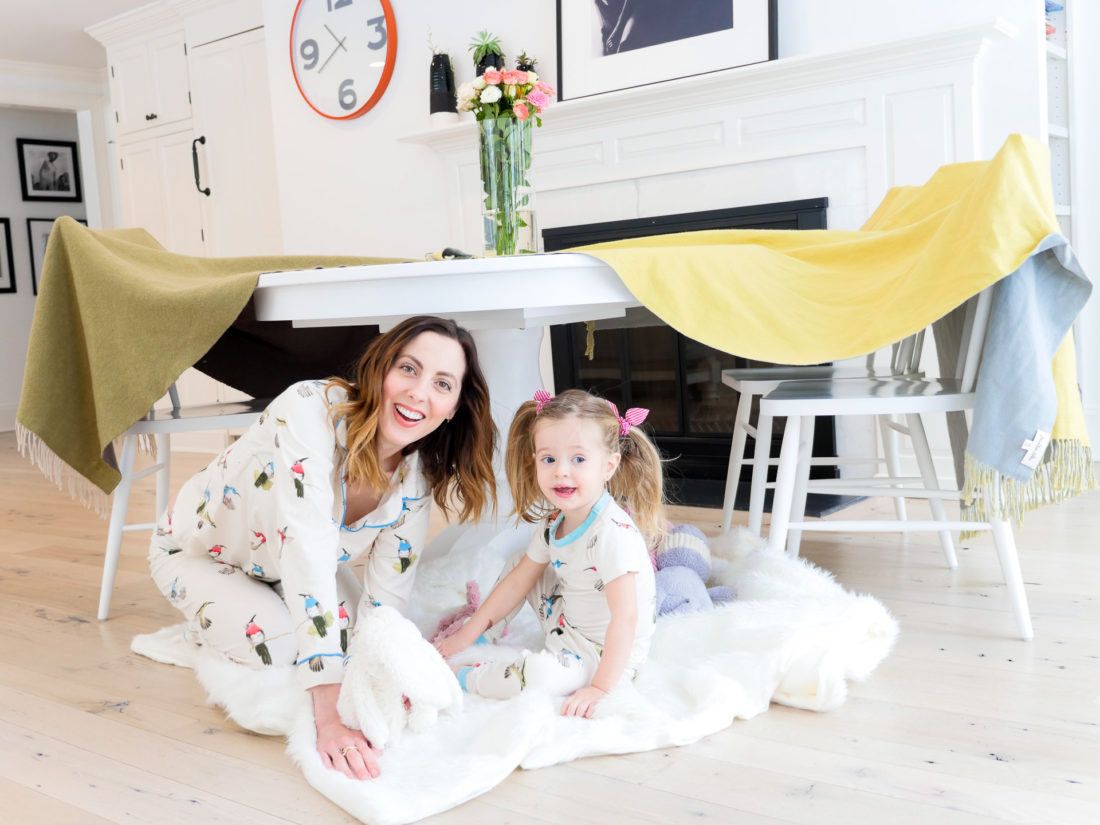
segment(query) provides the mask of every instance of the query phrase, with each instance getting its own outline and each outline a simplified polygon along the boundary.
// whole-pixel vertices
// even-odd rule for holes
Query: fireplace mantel
[[[837,53],[788,58],[596,96],[552,104],[534,138],[535,152],[531,178],[538,195],[537,211],[540,228],[829,195],[831,228],[857,228],[892,185],[920,183],[940,164],[975,159],[981,101],[976,100],[976,71],[985,46],[996,38],[1016,36],[1014,27],[1000,19],[984,23]],[[480,250],[479,195],[475,123],[471,116],[461,122],[405,136],[402,141],[424,145],[438,155],[444,174],[451,237],[471,250]]]

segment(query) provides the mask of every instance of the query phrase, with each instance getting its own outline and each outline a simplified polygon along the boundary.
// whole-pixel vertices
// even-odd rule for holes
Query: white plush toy
[[[437,722],[439,711],[458,711],[462,705],[462,691],[455,676],[436,649],[424,639],[417,627],[392,607],[379,606],[360,616],[348,648],[348,659],[337,708],[344,725],[361,730],[374,747],[382,748],[395,741],[406,726],[415,731],[422,731]]]

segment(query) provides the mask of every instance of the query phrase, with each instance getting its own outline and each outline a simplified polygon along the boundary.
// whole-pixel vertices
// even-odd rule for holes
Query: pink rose
[[[517,102],[513,107],[513,111],[517,119],[521,121],[527,120],[530,115],[528,107],[523,102]]]
[[[526,83],[527,79],[526,72],[518,70],[507,70],[502,73],[503,83],[507,85],[517,85]]]
[[[501,71],[494,69],[487,69],[482,76],[485,82],[491,85],[497,85],[501,83],[503,78],[503,75]]]
[[[555,93],[554,89],[550,85],[540,81],[535,84],[535,88],[539,91],[547,95],[554,95]]]
[[[536,109],[536,110],[541,112],[549,103],[549,97],[544,93],[536,89],[528,93],[526,97],[528,103],[532,104]]]

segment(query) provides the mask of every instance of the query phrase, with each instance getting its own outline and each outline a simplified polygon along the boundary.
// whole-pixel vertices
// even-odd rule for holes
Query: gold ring
[[[340,756],[346,757],[348,752],[353,751],[357,751],[359,750],[357,746],[351,745],[353,746],[342,747],[340,750]]]

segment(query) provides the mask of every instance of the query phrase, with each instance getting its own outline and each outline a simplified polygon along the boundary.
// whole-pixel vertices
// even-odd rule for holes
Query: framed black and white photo
[[[558,96],[562,101],[777,59],[777,0],[586,0],[557,0]]]
[[[37,295],[41,278],[41,271],[45,256],[46,246],[56,218],[37,219],[33,218],[27,218],[27,227],[31,262],[32,284],[33,295]],[[78,222],[86,225],[86,219],[76,218]]]
[[[23,201],[55,201],[78,202],[82,200],[77,148],[76,142],[16,138],[22,196]]]
[[[0,260],[0,293],[16,293],[16,286],[10,224],[10,220],[6,218],[0,218]]]

